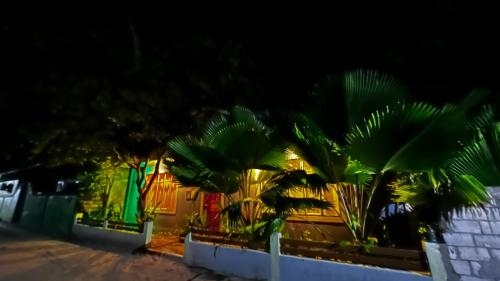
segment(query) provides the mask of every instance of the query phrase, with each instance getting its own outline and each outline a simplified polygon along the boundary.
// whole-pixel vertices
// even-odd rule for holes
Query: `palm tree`
[[[298,154],[309,163],[324,181],[333,185],[339,196],[346,222],[356,241],[363,241],[367,235],[366,227],[372,201],[386,173],[423,173],[446,166],[450,158],[460,147],[469,126],[466,117],[467,112],[472,105],[476,104],[482,93],[477,91],[457,106],[450,105],[440,108],[424,103],[411,103],[406,101],[406,91],[391,77],[371,71],[346,72],[342,81],[343,99],[346,103],[347,117],[347,130],[345,134],[345,145],[342,147],[325,133],[310,119],[303,115],[294,119],[294,136]],[[477,181],[463,181],[463,175],[450,175],[453,185],[460,184],[466,185],[480,198],[484,198],[484,187]]]
[[[282,230],[287,219],[297,213],[307,209],[328,209],[334,206],[331,202],[321,199],[317,199],[319,196],[328,190],[328,188],[317,174],[309,174],[303,170],[293,170],[289,171],[285,170],[275,174],[262,183],[262,189],[258,196],[258,200],[263,211],[263,216],[260,221],[257,231],[258,237],[268,240],[271,234]],[[290,195],[295,191],[303,192],[306,189],[311,192],[316,198],[307,197],[297,198]]]
[[[477,133],[473,139],[465,144],[449,161],[445,168],[432,170],[425,173],[412,174],[404,176],[392,184],[397,201],[410,203],[414,207],[419,221],[435,232],[437,239],[441,239],[442,228],[440,222],[442,218],[449,223],[451,212],[462,212],[464,207],[470,207],[479,206],[490,198],[485,191],[484,186],[495,186],[500,184],[500,174],[499,170],[500,158],[500,123],[496,123],[486,126],[487,122],[474,122],[479,125],[474,127]],[[491,107],[484,107],[481,120],[485,121],[490,119],[493,114]]]
[[[500,185],[500,121],[486,126],[481,125],[482,130],[478,130],[473,140],[466,144],[461,150],[450,162],[450,172],[456,174],[468,174],[473,175],[484,184],[488,186],[496,186]],[[483,111],[493,114],[491,108],[487,108]]]
[[[170,142],[169,147],[173,154],[174,161],[169,164],[171,171],[184,186],[197,186],[202,192],[215,192],[223,194],[228,202],[228,206],[222,210],[221,214],[227,214],[230,220],[236,222],[240,229],[245,229],[252,234],[268,225],[269,221],[261,221],[263,214],[272,214],[276,218],[284,220],[289,210],[298,208],[321,207],[331,206],[318,200],[296,200],[283,195],[284,190],[297,187],[291,183],[298,184],[298,179],[294,181],[293,174],[297,176],[298,172],[286,173],[286,144],[277,136],[273,130],[260,121],[254,113],[244,107],[236,106],[229,113],[219,115],[209,122],[200,138],[192,137],[180,137]],[[289,187],[284,187],[285,179],[290,183]],[[305,181],[303,187],[309,186]],[[316,191],[321,187],[316,187]]]
[[[408,173],[399,176],[398,179],[390,184],[395,196],[394,201],[407,203],[411,205],[414,213],[418,221],[425,231],[427,239],[432,240],[443,241],[443,229],[442,218],[446,222],[450,222],[452,212],[461,212],[464,207],[472,207],[479,206],[488,200],[488,195],[483,184],[473,176],[464,174],[457,177],[445,169],[433,169],[429,171]]]

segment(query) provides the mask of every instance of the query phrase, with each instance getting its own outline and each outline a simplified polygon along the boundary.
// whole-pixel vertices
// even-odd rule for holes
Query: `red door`
[[[221,196],[219,193],[205,193],[204,196],[204,209],[207,215],[207,229],[213,231],[218,231],[219,229],[220,222],[219,213],[220,209],[219,208],[219,203]]]

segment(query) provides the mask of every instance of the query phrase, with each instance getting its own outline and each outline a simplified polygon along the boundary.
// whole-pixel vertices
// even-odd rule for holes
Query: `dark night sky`
[[[440,101],[447,100],[450,95],[460,95],[474,86],[493,86],[498,75],[499,50],[498,33],[499,18],[494,1],[481,3],[455,4],[450,1],[424,1],[417,5],[403,5],[381,1],[371,6],[334,7],[321,9],[305,9],[300,13],[295,9],[248,9],[239,13],[221,11],[214,13],[199,11],[179,14],[167,9],[165,13],[146,14],[118,19],[111,18],[97,20],[93,17],[81,16],[58,18],[47,17],[43,20],[7,25],[9,34],[29,40],[46,37],[63,42],[50,51],[70,68],[76,65],[99,68],[99,58],[106,47],[120,48],[128,34],[127,20],[133,17],[142,39],[161,46],[174,36],[189,36],[193,34],[208,34],[241,42],[245,51],[255,60],[257,73],[269,83],[273,95],[285,95],[278,92],[294,95],[310,90],[313,83],[322,79],[327,73],[362,67],[374,68],[384,70],[405,81],[422,96],[436,98]],[[22,42],[9,42],[17,54],[1,54],[9,59],[15,59],[24,72],[35,61],[50,64],[52,59],[42,52],[36,53],[36,47],[27,48]],[[106,40],[100,39],[99,44],[89,46],[89,32],[101,37],[108,36]],[[450,92],[436,97],[441,90]],[[71,43],[83,49],[72,49]],[[43,71],[43,67],[32,71]],[[20,61],[15,55],[23,56]],[[90,65],[94,58],[95,65]]]
[[[412,88],[415,96],[442,102],[455,99],[476,86],[486,86],[496,88],[499,75],[498,65],[500,61],[498,37],[499,19],[495,4],[454,4],[449,1],[424,1],[417,5],[404,6],[395,3],[377,4],[372,7],[335,7],[301,11],[250,9],[240,13],[229,12],[207,13],[197,12],[177,14],[171,10],[161,13],[102,20],[84,16],[57,18],[48,17],[41,21],[17,22],[2,25],[3,38],[8,33],[7,51],[2,52],[3,70],[11,73],[9,81],[23,82],[26,75],[36,76],[52,64],[58,64],[69,69],[87,68],[98,71],[105,63],[106,50],[125,48],[124,42],[129,43],[127,21],[133,18],[142,41],[160,47],[174,37],[184,37],[196,34],[207,34],[241,43],[245,51],[255,62],[255,74],[267,83],[269,94],[279,99],[289,96],[301,96],[328,73],[363,67],[383,70],[399,78]],[[97,44],[92,42],[92,36],[98,38]]]
[[[134,22],[143,48],[162,49],[176,39],[197,36],[208,36],[241,44],[243,51],[254,63],[250,76],[264,87],[267,99],[261,103],[279,107],[302,107],[302,100],[317,82],[321,81],[327,74],[360,68],[371,68],[388,72],[403,81],[410,89],[415,99],[422,99],[437,103],[459,100],[474,87],[487,87],[493,91],[489,101],[498,104],[500,49],[499,36],[500,16],[495,1],[478,3],[460,4],[442,1],[418,1],[417,4],[404,6],[397,1],[389,2],[378,1],[370,6],[356,5],[307,9],[303,7],[239,7],[238,12],[220,10],[216,13],[199,7],[181,12],[167,8],[139,15],[94,17],[87,14],[45,17],[31,20],[17,19],[0,23],[0,78],[0,100],[2,111],[16,112],[17,120],[37,119],[43,110],[44,100],[50,99],[44,91],[50,72],[55,69],[70,73],[110,74],[122,68],[124,61],[110,59],[110,53],[126,53],[132,50],[128,23]],[[21,121],[10,126],[23,126]]]

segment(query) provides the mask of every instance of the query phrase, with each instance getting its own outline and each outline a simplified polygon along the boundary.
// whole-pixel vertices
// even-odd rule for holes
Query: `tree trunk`
[[[107,185],[102,204],[103,204],[104,216],[105,217],[107,218],[107,208],[111,192],[114,183],[115,177],[115,172],[114,170],[112,177],[107,181]]]
[[[148,219],[146,214],[147,208],[146,203],[147,197],[152,186],[159,173],[159,170],[161,163],[162,156],[159,156],[156,162],[153,174],[151,178],[148,182],[145,182],[146,178],[146,170],[149,159],[147,161],[144,167],[140,167],[139,163],[139,170],[141,170],[141,177],[138,176],[137,186],[139,195],[137,206],[138,210],[138,222],[141,223],[145,222]],[[143,189],[142,187],[143,181],[145,185]]]
[[[149,161],[147,158],[144,167],[142,167],[142,163],[138,160],[134,162],[134,167],[136,171],[137,175],[136,180],[136,187],[138,191],[139,195],[141,194],[142,185],[145,179],[146,168]],[[141,199],[141,195],[139,196],[137,204],[137,210],[136,219],[138,223],[142,223],[145,215],[144,210],[145,210],[144,203]]]
[[[370,208],[373,197],[378,186],[379,185],[383,175],[383,173],[377,173],[372,183],[370,192],[368,197],[367,200],[366,206],[364,210],[362,219],[361,224],[361,233],[360,238],[363,242],[365,240],[366,230],[366,223],[368,218],[369,208]]]

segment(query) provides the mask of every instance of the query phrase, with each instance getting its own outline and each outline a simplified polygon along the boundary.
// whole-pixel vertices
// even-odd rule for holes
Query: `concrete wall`
[[[431,277],[425,276],[415,273],[405,271],[374,267],[370,267],[361,265],[342,263],[291,256],[284,255],[280,257],[280,280],[285,281],[322,280],[349,281],[397,281],[432,281]]]
[[[187,200],[185,193],[193,189],[187,188],[178,188],[177,198],[176,213],[174,214],[158,214],[154,221],[154,226],[155,232],[167,232],[178,233],[182,232],[185,228],[186,224],[186,217],[195,211],[199,212],[200,201],[202,196],[200,195],[196,201]]]
[[[451,266],[452,270],[448,275],[448,280],[479,281],[489,281],[500,280],[500,187],[493,187],[489,189],[492,198],[485,208],[469,208],[460,213],[453,214],[452,221],[452,226],[444,236],[447,246],[448,254],[444,257]]]
[[[142,247],[151,242],[153,223],[149,222],[145,223],[143,233],[135,233],[124,231],[110,229],[79,224],[75,222],[72,229],[72,237],[77,239],[84,240],[111,245],[115,245],[124,250],[132,251]]]
[[[270,275],[270,255],[264,252],[247,249],[243,249],[234,247],[221,246],[213,245],[208,243],[192,241],[188,233],[185,242],[184,262],[189,265],[203,267],[222,274],[231,275],[252,279],[267,280]]]
[[[11,223],[18,203],[21,191],[21,189],[20,188],[16,188],[14,193],[9,195],[0,195],[0,220]]]
[[[319,260],[286,255],[281,255],[279,248],[280,243],[279,238],[281,234],[274,234],[271,240],[271,249],[270,253],[234,247],[224,246],[201,242],[191,241],[191,234],[187,234],[185,241],[184,261],[189,265],[203,267],[220,273],[253,279],[279,281],[327,280],[344,281],[432,281],[431,277],[426,276],[411,272],[359,265]]]

